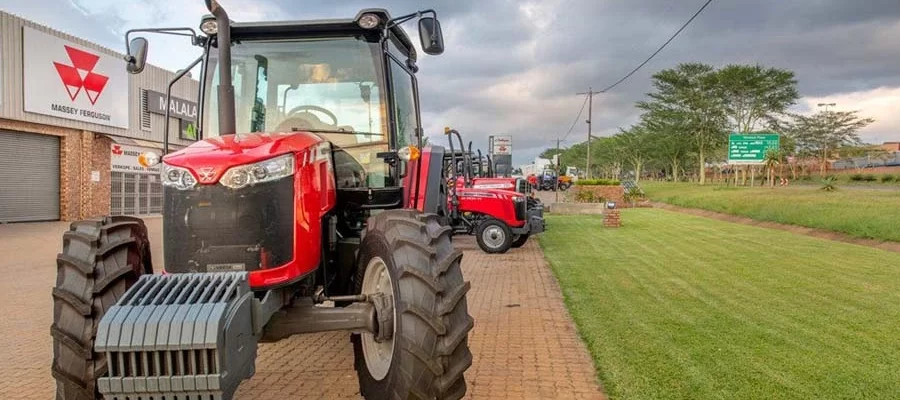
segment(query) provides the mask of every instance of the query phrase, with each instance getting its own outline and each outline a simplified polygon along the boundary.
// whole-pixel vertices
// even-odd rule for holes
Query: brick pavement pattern
[[[532,241],[503,255],[488,255],[481,252],[470,237],[456,237],[456,245],[464,250],[463,273],[473,285],[468,297],[469,310],[475,319],[475,326],[468,340],[473,354],[473,366],[466,372],[469,399],[600,399],[605,398],[595,378],[591,360],[563,304],[559,287],[544,259],[537,243]],[[0,399],[52,399],[55,386],[49,372],[52,355],[49,331],[52,315],[50,291],[55,280],[55,257],[61,246],[61,234],[68,228],[66,223],[0,225],[0,294],[0,337],[4,338],[0,351]],[[236,399],[360,399],[348,333],[337,332],[295,336],[277,343],[260,345],[256,376],[240,385]],[[161,260],[161,228],[159,218],[149,220],[154,260]]]

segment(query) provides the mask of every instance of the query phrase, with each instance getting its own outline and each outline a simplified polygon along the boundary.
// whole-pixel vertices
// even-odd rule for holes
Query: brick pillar
[[[71,221],[80,219],[81,209],[80,203],[81,193],[80,176],[82,168],[80,159],[81,153],[81,134],[73,132],[61,137],[60,149],[61,153],[60,166],[60,219],[64,221]]]
[[[88,213],[88,217],[98,217],[109,215],[110,211],[111,185],[111,148],[112,140],[104,136],[96,135],[93,140],[92,146],[91,163],[91,171],[98,171],[100,175],[100,182],[95,182],[89,181],[91,191],[92,203]]]
[[[92,183],[90,178],[92,164],[93,144],[93,133],[88,131],[81,131],[81,152],[79,160],[81,169],[78,175],[79,183],[81,190],[79,214],[79,219],[84,219],[90,217],[92,205],[93,197]]]
[[[616,209],[607,209],[605,213],[604,212],[603,225],[605,227],[609,227],[616,228],[621,226],[620,210]]]

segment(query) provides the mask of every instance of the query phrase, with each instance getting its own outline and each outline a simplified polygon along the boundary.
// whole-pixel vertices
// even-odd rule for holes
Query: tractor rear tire
[[[466,294],[471,285],[463,280],[460,264],[463,252],[453,248],[451,241],[452,228],[441,224],[440,217],[433,214],[423,214],[413,210],[390,210],[378,214],[370,218],[360,247],[355,282],[356,293],[361,293],[367,267],[376,266],[388,273],[393,301],[394,325],[389,364],[386,368],[374,368],[374,376],[367,363],[372,362],[378,365],[379,360],[367,360],[363,341],[372,344],[375,337],[369,333],[351,335],[361,394],[367,399],[405,400],[410,399],[461,399],[467,390],[463,374],[471,365],[472,356],[467,343],[468,333],[475,323],[467,310]]]
[[[63,252],[57,256],[57,280],[52,292],[53,304],[53,323],[50,328],[53,341],[53,360],[51,370],[56,383],[56,398],[66,400],[92,400],[100,398],[96,385],[96,379],[106,374],[107,366],[104,354],[94,352],[93,348],[97,327],[104,314],[142,274],[152,273],[149,244],[146,226],[140,219],[125,217],[108,217],[101,220],[74,222],[63,236]]]
[[[513,240],[511,246],[513,248],[519,248],[523,246],[527,241],[530,235],[528,234],[522,234],[518,235],[514,235]]]
[[[479,246],[485,253],[494,254],[501,254],[505,253],[510,249],[513,240],[513,236],[508,225],[502,221],[492,218],[488,218],[479,223],[476,229],[476,240]]]

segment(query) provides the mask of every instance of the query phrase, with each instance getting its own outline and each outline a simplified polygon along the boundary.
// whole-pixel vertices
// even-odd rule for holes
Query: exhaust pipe
[[[230,20],[224,8],[215,0],[205,0],[206,7],[216,19],[217,27],[218,69],[219,67],[218,104],[219,134],[223,135],[236,133],[235,108],[235,102],[234,87],[232,83],[231,64],[231,51]]]

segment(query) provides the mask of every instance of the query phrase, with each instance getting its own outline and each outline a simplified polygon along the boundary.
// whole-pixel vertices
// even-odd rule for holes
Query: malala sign
[[[76,44],[29,27],[23,27],[24,47],[23,63],[24,101],[24,111],[33,113],[127,129],[129,125],[129,86],[124,59]]]

